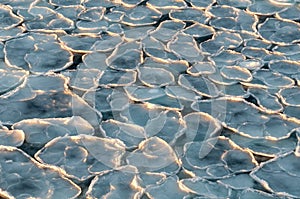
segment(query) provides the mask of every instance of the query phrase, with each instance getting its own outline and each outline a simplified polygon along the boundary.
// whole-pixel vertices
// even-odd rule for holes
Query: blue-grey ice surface
[[[300,56],[300,0],[294,0],[71,0],[1,0],[0,5],[0,198],[18,199],[33,198],[59,199],[63,198],[158,199],[214,199],[237,198],[241,199],[272,198],[300,198]]]

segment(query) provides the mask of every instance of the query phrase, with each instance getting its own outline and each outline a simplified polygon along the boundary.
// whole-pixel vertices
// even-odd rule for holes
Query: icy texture
[[[70,0],[2,0],[0,7],[0,198],[94,198],[177,199],[238,198],[242,199],[267,198],[300,198],[299,192],[300,116],[300,27],[300,0]]]

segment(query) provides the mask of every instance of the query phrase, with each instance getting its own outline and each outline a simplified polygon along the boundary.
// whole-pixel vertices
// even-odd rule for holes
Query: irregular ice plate
[[[164,69],[160,69],[158,68],[154,70],[150,67],[139,67],[138,70],[138,76],[141,82],[143,82],[146,86],[151,87],[160,87],[169,85],[173,85],[175,83],[174,81],[174,77],[172,73]]]
[[[57,36],[53,34],[27,33],[22,37],[10,40],[5,43],[4,49],[6,62],[10,65],[37,73],[45,73],[51,71],[60,71],[66,68],[72,64],[72,60],[73,56],[69,51],[65,50],[57,40]]]
[[[0,29],[6,29],[6,30],[16,26],[24,20],[22,18],[18,16],[13,13],[11,8],[2,4],[0,6]]]
[[[161,172],[169,174],[175,173],[178,171],[180,164],[179,160],[176,154],[170,146],[163,140],[159,138],[154,136],[143,141],[139,144],[138,148],[129,154],[126,158],[127,164],[137,167],[138,171],[143,173],[146,172]]]
[[[93,176],[98,173],[106,172],[115,168],[121,165],[121,159],[125,152],[125,145],[120,140],[116,139],[101,138],[89,135],[78,135],[76,136],[72,136],[58,137],[54,139],[49,142],[40,150],[35,154],[35,158],[41,162],[46,164],[53,165],[57,166],[61,168],[63,173],[69,177],[82,181],[87,179]]]
[[[179,85],[180,85],[185,88],[193,91],[201,95],[209,97],[214,97],[218,96],[219,92],[218,88],[214,85],[211,81],[204,77],[194,77],[189,75],[183,74],[179,76],[179,80],[178,81]]]
[[[298,187],[298,184],[300,180],[299,175],[299,156],[293,152],[291,152],[273,159],[262,164],[253,171],[252,171],[250,175],[263,186],[268,190],[272,192],[281,196],[297,198],[300,195]]]
[[[33,119],[23,120],[14,124],[12,128],[16,130],[20,130],[24,131],[25,135],[25,139],[27,143],[41,145],[45,144],[51,140],[57,137],[68,135],[76,135],[81,134],[94,135],[94,128],[87,121],[82,118],[78,116],[74,116],[67,118],[57,118],[37,119]]]
[[[67,117],[80,116],[90,122],[93,127],[97,128],[98,122],[102,115],[97,114],[83,99],[67,90],[65,86],[65,79],[57,75],[51,76],[36,76],[39,78],[32,78],[32,81],[28,81],[26,85],[19,88],[8,96],[0,98],[0,114],[1,122],[8,124],[11,124],[25,119],[40,118]],[[10,114],[6,114],[6,110],[10,110]],[[40,81],[42,77],[43,81]]]
[[[124,123],[114,120],[107,120],[101,123],[101,128],[104,132],[105,136],[109,138],[116,138],[124,142],[125,145],[129,148],[137,147],[139,143],[145,139],[146,137],[146,133],[143,127],[136,125],[132,124]]]
[[[4,194],[4,196],[18,198],[49,198],[77,198],[81,191],[80,187],[62,175],[61,171],[55,167],[51,166],[46,166],[38,162],[25,153],[19,149],[11,147],[0,146],[0,163],[1,169],[0,174],[1,178],[0,183],[0,195]]]
[[[178,10],[180,9],[174,10],[176,9],[170,11],[169,14],[170,18],[176,21],[176,20],[187,21],[193,22],[197,22],[201,24],[205,24],[209,19],[209,16],[203,11],[198,9],[190,8],[186,8]]]
[[[289,88],[285,88],[281,90],[280,90],[279,94],[281,101],[282,99],[283,104],[291,106],[300,106],[300,91],[299,87],[291,87]]]
[[[185,1],[183,0],[167,0],[163,1],[149,0],[148,2],[147,0],[147,5],[149,5],[151,7],[155,8],[159,10],[166,9],[181,9],[187,7]]]
[[[0,145],[8,146],[12,146],[17,147],[22,145],[25,139],[25,136],[23,131],[21,130],[16,130],[0,129]]]
[[[136,168],[131,166],[126,166],[117,169],[108,173],[101,175],[97,175],[92,181],[86,194],[88,198],[105,198],[109,199],[118,198],[132,198],[141,197],[143,189],[139,186],[138,177],[138,172]]]
[[[185,179],[181,180],[180,182],[191,191],[191,192],[196,194],[205,198],[228,198],[230,195],[231,190],[228,188],[227,188],[221,184],[204,180],[196,177],[197,178]]]
[[[258,26],[258,31],[261,36],[265,39],[275,43],[282,44],[286,44],[298,42],[300,41],[300,36],[299,32],[300,32],[300,24],[293,21],[287,20],[283,20],[272,18],[267,18],[266,21]]]
[[[184,196],[188,195],[188,190],[182,188],[181,184],[177,177],[170,176],[158,184],[151,186],[145,190],[147,196],[152,199],[166,199],[171,198],[176,199],[180,199],[184,198]]]

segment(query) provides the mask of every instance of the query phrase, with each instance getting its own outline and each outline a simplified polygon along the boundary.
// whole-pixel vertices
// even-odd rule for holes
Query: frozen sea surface
[[[1,0],[0,5],[0,198],[19,199],[34,198],[61,199],[65,198],[112,199],[221,199],[226,198],[239,199],[300,198],[300,0],[72,0]]]

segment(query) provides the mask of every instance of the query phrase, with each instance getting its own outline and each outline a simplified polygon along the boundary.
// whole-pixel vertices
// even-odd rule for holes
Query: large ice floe
[[[1,0],[0,5],[0,198],[11,199],[70,199],[132,199],[285,199],[300,198],[300,0],[44,0]]]

